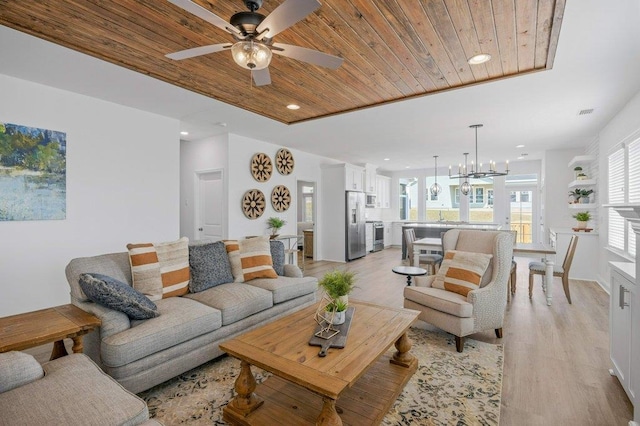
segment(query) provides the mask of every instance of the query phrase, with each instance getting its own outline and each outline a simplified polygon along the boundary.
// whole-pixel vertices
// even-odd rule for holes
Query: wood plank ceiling
[[[252,88],[249,71],[236,65],[227,51],[180,61],[164,58],[167,53],[209,44],[233,42],[231,35],[163,0],[0,0],[0,24],[99,58],[244,109],[289,124],[502,78],[552,68],[566,0],[322,0],[322,7],[302,21],[276,36],[275,41],[314,49],[345,58],[343,65],[335,71],[274,55],[270,67],[272,85]],[[246,10],[242,0],[193,0],[226,20],[237,12]],[[482,65],[469,65],[467,59],[479,53],[489,53],[493,59]],[[267,15],[285,0],[266,0],[258,12]],[[299,104],[301,109],[294,111],[284,108],[289,103]]]

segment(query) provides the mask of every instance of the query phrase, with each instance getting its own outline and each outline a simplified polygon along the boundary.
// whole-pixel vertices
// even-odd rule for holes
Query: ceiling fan
[[[337,69],[343,62],[342,58],[304,47],[272,42],[275,36],[301,20],[321,6],[319,0],[287,0],[266,16],[256,12],[262,5],[263,0],[243,0],[249,12],[238,12],[231,17],[229,23],[212,12],[189,0],[167,0],[171,3],[231,34],[237,42],[233,43],[223,43],[197,47],[164,55],[172,60],[180,60],[222,51],[230,49],[235,62],[242,67],[251,70],[252,77],[257,87],[272,83],[268,69],[273,53],[293,59],[333,69]]]

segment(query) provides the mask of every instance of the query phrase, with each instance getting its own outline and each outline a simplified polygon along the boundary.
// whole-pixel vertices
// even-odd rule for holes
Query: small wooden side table
[[[15,350],[22,350],[54,341],[54,345],[51,356],[51,360],[64,356],[68,354],[64,345],[63,338],[70,338],[74,341],[72,349],[75,354],[83,351],[82,337],[97,327],[101,325],[101,321],[96,317],[71,304],[69,304],[36,311],[0,318],[0,353]]]

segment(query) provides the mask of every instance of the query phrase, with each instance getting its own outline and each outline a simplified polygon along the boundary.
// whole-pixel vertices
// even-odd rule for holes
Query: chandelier
[[[435,163],[434,175],[435,181],[430,187],[430,193],[434,196],[436,196],[442,192],[442,187],[438,184],[437,180],[438,172],[437,161],[438,155],[434,155]]]
[[[506,161],[506,167],[504,172],[498,172],[496,169],[496,163],[492,161],[489,162],[488,169],[483,170],[483,164],[478,162],[478,140],[477,133],[479,127],[483,127],[483,124],[476,124],[468,126],[475,129],[475,164],[472,159],[470,168],[468,168],[467,159],[469,153],[464,153],[464,166],[459,163],[458,170],[458,175],[451,175],[451,166],[449,166],[449,177],[452,178],[465,179],[465,183],[470,187],[467,179],[475,179],[499,176],[506,176],[509,172],[508,165],[508,161]]]

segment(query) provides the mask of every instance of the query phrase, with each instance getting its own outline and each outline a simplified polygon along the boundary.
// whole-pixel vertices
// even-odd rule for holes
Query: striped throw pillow
[[[225,241],[225,245],[229,258],[234,278],[234,282],[246,282],[256,278],[277,278],[278,276],[273,267],[270,245],[270,240],[269,236],[261,236],[242,240],[229,240]]]
[[[188,246],[188,238],[184,237],[176,241],[161,243],[150,243],[128,244],[133,283],[133,287],[150,299],[154,300],[187,294],[190,276]]]
[[[448,250],[445,255],[444,258],[432,285],[432,287],[442,289],[460,294],[466,297],[469,292],[479,288],[484,274],[493,256],[491,254],[467,252],[452,250]]]
[[[235,282],[244,282],[244,279],[242,271],[242,267],[240,259],[240,248],[238,240],[225,240],[224,242],[226,251],[228,255],[233,277]]]

